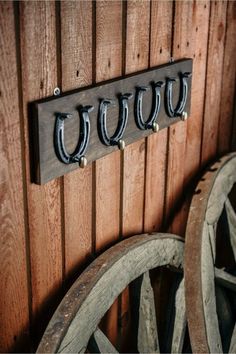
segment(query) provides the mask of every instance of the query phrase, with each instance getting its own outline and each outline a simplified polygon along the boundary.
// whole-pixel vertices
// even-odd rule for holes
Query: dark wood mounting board
[[[192,72],[192,59],[184,59],[121,78],[90,87],[82,88],[78,90],[32,103],[30,111],[30,118],[31,141],[32,181],[38,184],[44,184],[53,179],[63,175],[80,167],[78,163],[65,164],[59,160],[55,152],[54,143],[54,133],[56,117],[56,113],[68,113],[72,114],[72,118],[65,122],[65,145],[69,153],[72,153],[78,142],[80,122],[78,111],[78,105],[90,105],[94,106],[93,112],[89,113],[91,128],[89,144],[85,155],[89,163],[98,159],[118,149],[118,146],[106,146],[100,141],[97,127],[99,103],[104,98],[115,100],[116,105],[108,107],[107,120],[107,126],[110,136],[116,130],[119,112],[118,101],[117,96],[129,92],[134,94],[133,98],[128,102],[129,112],[128,122],[122,139],[125,141],[126,146],[153,133],[152,129],[144,130],[140,130],[135,123],[134,114],[135,91],[137,86],[149,86],[153,82],[162,81],[166,82],[166,78],[176,78],[176,82],[173,85],[173,105],[175,106],[178,101],[180,92],[180,80],[179,73]],[[179,121],[181,117],[173,118],[169,118],[166,112],[164,101],[165,87],[161,88],[161,106],[157,121],[161,130]],[[143,116],[147,119],[151,111],[152,105],[152,90],[148,90],[143,97]],[[190,116],[191,90],[191,77],[188,80],[188,94],[186,104],[184,109]]]

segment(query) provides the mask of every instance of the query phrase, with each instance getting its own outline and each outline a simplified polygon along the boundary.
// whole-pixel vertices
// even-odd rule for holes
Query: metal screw
[[[188,113],[187,112],[183,112],[181,115],[181,120],[186,121],[188,118]]]
[[[60,89],[61,88],[57,87],[55,88],[54,89],[54,96],[59,96],[60,94]]]
[[[81,168],[85,168],[86,167],[88,162],[85,156],[82,156],[80,159],[79,164]]]
[[[154,122],[152,126],[152,130],[155,132],[158,132],[160,128],[159,124],[155,122]]]
[[[125,148],[125,141],[123,140],[119,140],[118,145],[118,146],[120,150],[124,150]]]

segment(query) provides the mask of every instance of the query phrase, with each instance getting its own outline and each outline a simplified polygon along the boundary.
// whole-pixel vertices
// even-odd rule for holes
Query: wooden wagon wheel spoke
[[[215,277],[217,282],[223,286],[231,290],[236,292],[236,276],[234,276],[230,274],[222,269],[215,268]]]
[[[102,331],[98,328],[96,330],[91,337],[88,344],[88,348],[89,352],[96,353],[118,353],[118,352],[109,340]]]
[[[236,214],[233,208],[229,199],[227,197],[225,204],[227,215],[228,222],[229,226],[230,236],[230,240],[232,248],[234,254],[235,262],[236,260]]]
[[[229,352],[230,353],[236,353],[236,324],[235,324],[233,333],[230,345]]]
[[[134,281],[132,285],[131,291],[131,295],[133,299],[133,306],[132,306],[135,310],[135,318],[132,319],[137,321],[136,329],[137,335],[137,349],[139,353],[160,353],[159,343],[158,338],[157,323],[153,289],[150,282],[149,272],[145,272],[145,273]]]
[[[131,237],[117,244],[96,259],[77,280],[65,296],[52,318],[39,345],[37,352],[42,353],[48,352],[77,353],[84,352],[94,347],[97,352],[117,352],[114,347],[98,327],[101,320],[114,301],[131,282],[135,281],[139,282],[140,295],[138,304],[139,312],[137,347],[140,352],[158,352],[159,350],[154,301],[154,297],[148,273],[153,268],[167,266],[176,270],[183,268],[183,241],[180,237],[168,234],[146,234]],[[182,296],[180,291],[176,297]]]
[[[231,153],[216,162],[204,175],[196,188],[197,192],[193,197],[190,209],[186,233],[185,256],[185,282],[186,310],[191,344],[193,352],[218,353],[227,352],[229,349],[229,341],[225,342],[225,338],[221,337],[222,327],[218,324],[222,322],[222,317],[219,321],[220,312],[217,306],[217,301],[220,293],[215,286],[221,286],[227,291],[229,289],[235,291],[236,277],[225,269],[218,269],[217,265],[219,261],[218,254],[221,250],[216,246],[217,238],[220,234],[220,241],[229,239],[235,260],[236,248],[236,222],[235,213],[229,199],[229,195],[236,181],[236,153]],[[235,329],[231,342],[231,347],[234,347],[234,343]],[[222,230],[222,225],[225,225],[225,215],[227,224],[225,230]],[[221,226],[218,230],[219,223]]]
[[[184,278],[180,283],[176,292],[175,302],[175,306],[174,327],[173,333],[171,341],[171,353],[181,353],[183,348],[184,341],[187,324],[186,317],[185,305],[184,294]]]

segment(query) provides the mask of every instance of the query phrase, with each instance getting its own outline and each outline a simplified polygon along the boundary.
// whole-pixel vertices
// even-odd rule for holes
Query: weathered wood
[[[91,84],[92,80],[92,2],[88,1],[84,2],[67,1],[60,4],[61,22],[61,59],[62,91],[68,91],[83,86]],[[80,264],[85,262],[91,253],[92,243],[92,166],[88,166],[87,168],[78,170],[64,177],[64,203],[65,257],[65,274],[68,275],[75,272]],[[83,20],[86,16],[86,21]]]
[[[203,307],[205,323],[207,340],[208,345],[210,353],[222,353],[222,344],[219,330],[218,319],[216,308],[215,286],[214,271],[214,260],[212,252],[211,243],[208,227],[205,221],[203,228],[202,235],[201,258],[201,286]],[[194,297],[194,294],[191,295]]]
[[[49,183],[47,186],[38,186],[31,183],[30,172],[30,163],[29,124],[31,124],[31,114],[29,120],[29,102],[47,96],[52,95],[54,89],[57,85],[56,33],[55,6],[54,2],[20,2],[20,15],[19,13],[20,25],[21,64],[23,103],[24,137],[24,160],[26,164],[27,204],[28,215],[27,224],[27,229],[29,230],[30,256],[31,295],[33,318],[36,327],[40,327],[38,332],[40,336],[43,327],[54,310],[56,303],[54,299],[54,295],[61,285],[62,275],[62,247],[61,232],[62,228],[61,215],[61,181],[58,179]],[[35,334],[33,340],[38,340]],[[40,315],[40,320],[36,317]]]
[[[215,268],[215,277],[217,282],[223,286],[231,290],[236,291],[236,276],[234,276],[225,271],[221,269]]]
[[[229,199],[227,197],[225,204],[227,215],[227,217],[229,228],[230,239],[231,245],[233,251],[235,262],[236,260],[236,213],[231,204]]]
[[[233,332],[235,323],[235,316],[233,311],[231,302],[227,293],[226,289],[225,289],[217,284],[215,284],[215,291],[216,303],[219,329],[222,343],[222,347],[223,353],[229,353],[229,349]]]
[[[104,334],[99,328],[97,328],[90,339],[89,342],[88,346],[89,352],[96,353],[119,353]]]
[[[0,280],[0,326],[1,330],[0,341],[0,352],[29,351],[28,342],[29,319],[28,300],[27,261],[26,247],[25,226],[25,209],[24,205],[25,191],[25,185],[23,188],[23,175],[21,159],[22,155],[22,147],[23,143],[21,135],[20,111],[19,106],[18,92],[19,78],[17,78],[17,60],[15,30],[13,2],[0,2],[0,55],[1,59],[0,70],[1,75],[0,86],[0,180],[0,257],[1,261]]]
[[[150,135],[147,139],[146,148],[146,163],[145,186],[145,198],[144,221],[144,232],[150,232],[157,231],[161,226],[163,222],[164,202],[165,193],[166,175],[167,149],[167,129],[164,129],[157,134]],[[151,7],[150,52],[150,66],[160,65],[169,61],[171,56],[172,30],[173,1],[151,1]]]
[[[236,325],[235,325],[232,337],[230,346],[229,351],[229,353],[235,353],[236,351]]]
[[[180,353],[183,351],[183,347],[184,341],[187,325],[186,314],[185,303],[184,284],[184,280],[182,280],[179,285],[175,295],[175,309],[174,307],[175,315],[174,324],[171,345],[171,353]]]
[[[222,352],[222,345],[218,327],[218,322],[215,298],[215,279],[220,282],[229,287],[234,287],[235,278],[223,271],[216,269],[214,265],[215,259],[216,226],[224,207],[232,187],[236,180],[236,154],[232,153],[225,156],[209,167],[196,188],[196,193],[193,197],[189,215],[186,234],[185,273],[186,298],[187,316],[192,347],[194,352]]]
[[[139,353],[160,353],[157,328],[155,308],[154,295],[149,276],[149,272],[147,272],[142,275],[141,285],[139,291],[139,304],[138,323],[137,344],[137,348]]]
[[[169,288],[169,292],[166,310],[165,321],[165,326],[162,341],[161,339],[162,347],[162,352],[171,353],[182,353],[186,330],[187,323],[186,320],[185,299],[184,288],[184,280],[182,274],[175,274],[175,276],[172,280],[171,285]]]
[[[66,164],[60,161],[56,153],[54,143],[54,134],[56,117],[57,113],[69,113],[73,116],[65,123],[65,132],[64,137],[67,150],[73,152],[78,141],[79,131],[79,116],[78,107],[90,105],[94,107],[94,111],[89,113],[89,117],[91,128],[88,148],[85,155],[89,162],[93,161],[110,153],[118,150],[118,146],[107,146],[100,141],[98,130],[98,119],[99,105],[102,99],[114,99],[117,106],[111,105],[107,111],[107,129],[110,135],[117,129],[117,119],[109,119],[109,117],[119,117],[118,98],[119,94],[132,93],[135,97],[135,90],[137,86],[150,86],[153,81],[161,81],[166,82],[166,77],[176,77],[177,81],[180,82],[179,72],[192,72],[192,59],[167,64],[144,72],[121,79],[115,79],[111,82],[102,84],[98,84],[92,87],[84,89],[80,89],[73,93],[68,93],[59,97],[50,98],[38,101],[34,103],[35,114],[32,118],[34,123],[33,127],[34,145],[33,155],[34,159],[35,175],[32,177],[35,182],[43,184],[52,179],[79,168],[79,163]],[[129,119],[122,138],[127,145],[135,141],[153,133],[152,129],[144,130],[140,130],[135,123],[134,114],[135,99],[128,100]],[[162,94],[161,106],[157,121],[161,130],[181,119],[179,117],[170,119],[166,114],[163,96],[165,90],[161,88]],[[143,115],[148,116],[152,106],[152,90],[145,94],[145,106],[143,103]],[[190,94],[188,94],[185,109],[188,113],[190,109]],[[174,89],[173,93],[174,100],[179,94],[178,89]],[[191,77],[188,81],[189,92],[191,92]],[[137,71],[141,69],[140,66]]]
[[[55,313],[49,324],[40,344],[37,352],[80,352],[86,349],[89,339],[96,329],[99,322],[107,310],[118,296],[127,286],[132,281],[147,271],[156,267],[168,265],[177,269],[182,267],[183,255],[183,246],[182,239],[176,236],[165,234],[157,234],[149,235],[145,234],[130,238],[123,241],[111,248],[95,260],[77,280],[67,294]],[[116,278],[116,282],[114,282],[114,273]]]
[[[227,1],[212,1],[210,5],[211,7],[208,48],[207,66],[206,85],[206,93],[204,115],[203,137],[202,141],[201,164],[205,166],[207,162],[216,157],[217,149],[218,131],[218,127],[220,115],[220,104],[222,85],[223,59],[224,57],[224,45],[226,22]]]

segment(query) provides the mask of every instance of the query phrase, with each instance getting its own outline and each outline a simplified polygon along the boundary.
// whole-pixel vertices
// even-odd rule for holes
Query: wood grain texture
[[[153,80],[165,82],[167,76],[178,76],[178,72],[192,71],[192,59],[186,59],[170,63],[130,75],[125,78],[118,78],[104,83],[67,93],[60,97],[53,97],[34,102],[33,106],[35,110],[33,117],[34,127],[33,131],[35,136],[34,153],[35,177],[33,181],[40,184],[44,184],[49,181],[79,168],[79,164],[73,163],[66,164],[62,162],[59,156],[60,149],[55,150],[55,145],[60,147],[60,143],[55,144],[55,121],[58,128],[58,115],[54,112],[68,112],[73,116],[65,122],[65,132],[62,137],[64,137],[66,151],[74,153],[78,141],[80,116],[86,114],[81,112],[81,105],[86,106],[89,104],[94,107],[93,112],[89,113],[90,129],[89,141],[85,154],[89,163],[118,150],[117,144],[108,146],[100,141],[102,140],[98,133],[99,127],[101,130],[101,124],[98,125],[98,113],[101,114],[101,97],[108,97],[114,101],[114,104],[108,107],[106,117],[108,135],[111,136],[115,132],[118,122],[119,113],[118,95],[127,92],[135,97],[137,85],[149,85]],[[126,104],[122,104],[122,115],[127,113],[123,111],[127,104],[129,116],[127,122],[122,138],[127,146],[139,139],[153,134],[153,129],[138,129],[135,119],[135,109],[138,103],[133,96]],[[179,121],[179,117],[169,119],[166,113],[163,98],[158,115],[159,130],[163,129]],[[144,96],[142,114],[147,118],[150,114],[150,109],[152,105],[152,90],[148,90],[150,91]],[[190,104],[190,95],[187,95],[186,110],[189,110]],[[173,97],[174,101],[178,95],[178,91],[174,90]],[[57,129],[57,142],[60,136]],[[165,91],[161,89],[163,97]],[[188,82],[190,87],[191,79]],[[111,118],[116,116],[116,120]]]
[[[150,235],[146,234],[139,235],[126,239],[112,247],[97,258],[77,279],[62,301],[49,324],[36,353],[54,353],[58,352],[69,353],[85,352],[89,340],[91,336],[96,330],[101,319],[111,305],[123,290],[134,280],[144,273],[151,269],[158,267],[169,266],[175,269],[182,269],[184,245],[182,239],[176,235],[166,234],[154,234]],[[114,273],[116,276],[116,282],[114,282]]]
[[[61,3],[60,16],[61,14],[61,55],[62,77],[62,90],[66,91],[91,84],[92,80],[92,1],[83,2],[67,1]],[[92,165],[86,168],[75,171],[64,177],[64,209],[65,231],[65,275],[72,274],[77,271],[79,266],[86,261],[92,250]]]
[[[186,151],[187,126],[186,122],[179,122],[173,127],[169,127],[168,158],[167,183],[166,192],[166,205],[165,216],[168,224],[169,217],[171,219],[174,213],[176,213],[176,207],[180,202],[183,197],[184,175],[183,159]],[[192,28],[193,6],[193,1],[182,1],[175,3],[174,23],[173,44],[173,50],[172,54],[175,61],[176,60],[182,57],[191,57],[192,51]],[[181,235],[183,234],[183,221],[184,215],[179,214],[174,220],[170,229],[175,232]]]
[[[126,236],[142,232],[143,228],[144,187],[144,183],[145,173],[144,169],[145,161],[145,140],[143,139],[126,148],[124,153],[123,178],[123,208],[122,231],[123,236]],[[148,67],[149,55],[149,36],[150,14],[150,1],[129,1],[127,4],[126,35],[126,55],[125,72],[126,74],[144,69]]]
[[[207,1],[198,1],[194,3],[192,18],[191,52],[190,55],[193,59],[192,93],[191,94],[192,98],[191,105],[191,113],[188,121],[187,122],[187,135],[184,171],[185,174],[184,179],[184,183],[187,187],[196,174],[199,168],[201,156],[201,148],[202,130],[205,95],[205,82],[207,58],[208,35],[209,27],[210,3]],[[199,79],[199,75],[201,75],[201,79]]]
[[[146,147],[145,138],[127,147],[124,152],[123,159],[123,179],[122,212],[122,236],[125,237],[143,232],[144,200],[145,172],[145,161]],[[149,41],[150,19],[150,1],[137,1],[129,0],[126,5],[126,22],[125,55],[125,74],[131,73],[137,71],[147,68],[149,63]],[[129,292],[127,288],[121,297],[120,319],[121,329],[121,334],[124,347],[128,341],[129,331]]]
[[[30,182],[29,144],[28,103],[33,100],[52,95],[54,89],[57,85],[56,35],[55,22],[55,7],[53,2],[20,2],[20,25],[21,47],[22,78],[24,121],[25,151],[28,207],[28,221],[30,244],[30,253],[32,296],[32,307],[33,317],[40,333],[50,317],[55,307],[56,303],[53,299],[55,293],[61,284],[62,274],[61,219],[60,192],[60,180],[55,180],[43,187],[35,185]],[[41,319],[37,317],[39,314]]]
[[[146,157],[145,207],[144,214],[144,232],[151,232],[158,229],[162,226],[163,220],[165,189],[166,180],[165,182],[167,155],[167,136],[168,130],[165,129],[147,138]],[[171,56],[172,30],[173,2],[171,1],[166,2],[162,1],[153,1],[151,4],[151,15],[150,60],[150,66],[160,65],[168,62]]]
[[[121,154],[119,150],[95,162],[96,174],[96,211],[95,215],[96,231],[96,251],[100,251],[118,240],[120,235],[120,164]],[[96,82],[98,82],[120,76],[122,72],[122,1],[100,1],[96,3]],[[103,327],[106,334],[112,343],[116,345],[117,341],[118,309],[118,301],[115,302],[106,315],[103,321]],[[117,121],[117,117],[113,115],[113,120]]]
[[[225,40],[224,49],[224,58],[222,76],[222,87],[221,96],[220,113],[220,117],[218,129],[218,151],[220,155],[226,152],[230,151],[231,147],[230,145],[231,141],[233,122],[234,99],[235,89],[235,83],[236,61],[235,57],[236,47],[236,41],[235,37],[236,31],[236,2],[229,0],[227,9],[226,28]]]
[[[226,23],[226,19],[227,1],[215,1],[211,3],[211,10],[209,34],[208,55],[207,63],[206,86],[205,108],[204,113],[204,119],[203,134],[201,158],[201,164],[204,165],[216,156],[217,151],[218,129],[220,114],[220,104],[222,85],[223,59],[224,59],[224,46]]]
[[[0,326],[1,330],[0,343],[0,352],[25,351],[30,351],[27,346],[29,325],[28,294],[27,277],[27,266],[24,215],[24,193],[23,189],[22,152],[20,118],[18,92],[17,63],[15,34],[14,11],[12,2],[0,2],[0,54],[1,58],[0,71],[1,75],[0,86],[0,143],[1,147],[0,152],[0,228],[0,256],[1,260],[0,281]]]

